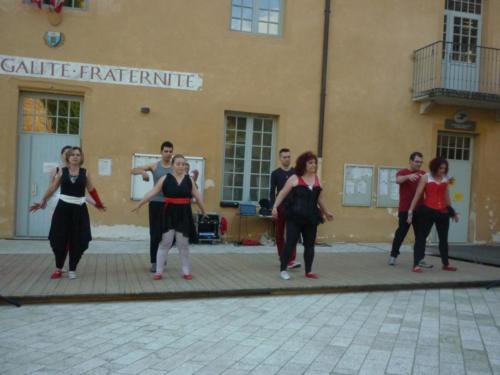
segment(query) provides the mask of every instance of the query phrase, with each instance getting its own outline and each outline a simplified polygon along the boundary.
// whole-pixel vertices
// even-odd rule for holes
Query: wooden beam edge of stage
[[[485,287],[498,280],[483,280],[481,281],[457,281],[435,282],[424,282],[408,284],[375,284],[332,286],[277,288],[245,289],[235,290],[167,292],[130,294],[101,294],[42,296],[5,296],[23,304],[49,304],[72,303],[117,302],[126,302],[160,300],[200,299],[205,298],[248,297],[279,296],[305,295],[339,293],[384,292],[404,291],[428,289],[459,289]],[[0,302],[0,305],[8,303]]]

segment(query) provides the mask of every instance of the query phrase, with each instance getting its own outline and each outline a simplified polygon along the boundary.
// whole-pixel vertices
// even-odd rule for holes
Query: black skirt
[[[163,213],[163,233],[165,233],[172,229],[183,234],[184,236],[189,238],[192,241],[196,241],[197,236],[196,231],[194,220],[190,204],[169,204],[164,207]]]
[[[89,243],[92,239],[91,234],[89,214],[86,204],[80,205],[69,203],[59,200],[52,217],[51,225],[48,239],[53,250],[66,248],[69,244],[70,251],[77,251],[82,253],[88,248]]]

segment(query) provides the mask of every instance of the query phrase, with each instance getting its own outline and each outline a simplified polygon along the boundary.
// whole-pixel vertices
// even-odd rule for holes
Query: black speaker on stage
[[[197,225],[198,239],[201,243],[203,241],[208,242],[212,242],[220,240],[219,230],[220,222],[220,218],[218,214],[209,214],[205,217],[198,213],[197,218]]]

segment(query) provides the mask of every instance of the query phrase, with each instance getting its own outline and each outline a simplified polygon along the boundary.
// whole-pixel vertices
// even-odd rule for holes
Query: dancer
[[[192,179],[186,174],[185,165],[185,158],[181,155],[175,155],[172,159],[172,166],[173,172],[159,179],[153,189],[147,193],[144,197],[132,211],[138,211],[145,203],[150,201],[154,197],[161,193],[164,198],[162,237],[157,253],[156,266],[156,272],[154,275],[154,280],[161,280],[168,253],[172,246],[172,243],[175,237],[177,247],[180,255],[183,278],[187,280],[192,280],[191,267],[189,257],[189,239],[196,235],[195,225],[191,208],[191,200],[193,196],[196,200],[196,203],[199,207],[203,216],[206,216],[204,205]]]
[[[50,243],[55,256],[56,268],[51,277],[56,279],[61,277],[67,249],[69,248],[69,271],[68,276],[71,280],[76,278],[76,268],[83,253],[88,247],[91,238],[90,221],[86,205],[85,188],[95,201],[98,209],[104,211],[105,207],[93,185],[90,175],[87,170],[81,167],[84,161],[84,155],[80,147],[72,147],[66,154],[67,167],[60,168],[40,203],[33,204],[30,208],[31,212],[45,208],[48,200],[57,189],[61,188],[59,200],[52,218],[49,236]]]
[[[416,230],[416,236],[414,248],[414,263],[412,271],[419,273],[424,272],[419,264],[425,252],[426,239],[435,223],[439,241],[439,249],[442,262],[442,270],[447,271],[455,271],[458,269],[449,265],[448,254],[448,236],[450,216],[457,223],[459,218],[457,214],[450,205],[449,190],[448,191],[449,179],[447,176],[449,166],[447,160],[442,158],[434,158],[429,165],[429,173],[421,177],[416,192],[409,209],[407,223],[411,224],[413,217],[413,211],[421,197],[424,193],[424,199],[423,204],[418,207],[418,212],[416,218],[417,225]]]
[[[291,167],[291,154],[289,148],[282,148],[279,152],[280,167],[275,170],[271,173],[270,202],[271,207],[275,204],[276,197],[283,188],[288,178],[294,175],[295,171],[293,167]],[[275,238],[279,259],[281,259],[285,243],[285,202],[277,206],[277,217],[275,220]],[[292,250],[290,260],[288,265],[288,269],[293,269],[301,267],[300,262],[296,262],[296,246],[294,246]]]
[[[163,206],[163,195],[160,193],[149,202],[149,221],[150,243],[150,261],[151,263],[150,272],[156,272],[156,256],[159,244],[162,237],[161,219]],[[174,146],[170,141],[166,141],[161,144],[160,150],[161,152],[161,160],[155,163],[143,166],[133,168],[130,173],[133,175],[142,175],[143,181],[149,181],[149,176],[147,172],[151,172],[153,176],[153,181],[155,185],[163,177],[172,172],[171,160],[172,158]]]
[[[314,257],[314,248],[317,231],[317,227],[322,221],[323,214],[329,221],[333,220],[333,215],[326,207],[323,197],[321,184],[317,174],[317,158],[315,154],[309,151],[302,154],[297,158],[295,169],[295,174],[288,179],[283,188],[276,198],[272,211],[273,218],[278,219],[278,208],[290,192],[292,196],[287,200],[285,209],[286,229],[286,240],[284,250],[281,258],[280,277],[285,280],[290,279],[287,269],[293,249],[297,244],[300,234],[302,234],[304,249],[305,277],[317,279],[318,275],[312,272],[312,265]]]
[[[420,169],[423,162],[423,154],[417,151],[412,153],[409,158],[409,168],[403,169],[397,172],[396,177],[396,182],[399,186],[399,198],[398,221],[398,227],[395,233],[388,264],[392,266],[396,264],[396,259],[400,253],[400,248],[409,230],[410,226],[412,226],[416,238],[416,220],[414,214],[412,224],[407,223],[408,215],[408,211],[412,200],[414,196],[421,176],[426,173]],[[422,259],[419,264],[421,268],[432,268],[433,264],[428,264]],[[422,203],[422,199],[417,202],[417,207]]]

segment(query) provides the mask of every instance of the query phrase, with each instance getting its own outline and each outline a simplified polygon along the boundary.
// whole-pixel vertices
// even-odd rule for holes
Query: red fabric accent
[[[191,199],[189,198],[175,198],[167,197],[163,199],[166,204],[174,204],[178,205],[189,204],[191,203]]]
[[[50,5],[54,10],[54,11],[58,13],[61,12],[62,9],[64,4],[64,0],[50,0]]]
[[[299,176],[298,179],[298,185],[300,186],[304,186],[309,187],[309,186],[302,177],[303,176]],[[315,176],[315,181],[314,179],[313,187],[319,187],[320,185],[318,176]]]
[[[96,207],[101,208],[105,208],[105,207],[100,198],[98,194],[96,189],[94,187],[89,193],[92,198],[93,198],[96,203]]]
[[[425,189],[425,193],[424,204],[428,207],[443,212],[447,212],[446,194],[447,192],[448,182],[444,181],[440,183],[433,181],[431,181],[426,184]]]
[[[277,210],[278,212],[278,216],[275,222],[275,238],[278,254],[281,259],[284,248],[285,242],[285,231],[286,223],[284,215],[284,209],[283,205],[280,205]],[[296,257],[296,247],[294,247],[290,258],[290,262],[295,261]]]
[[[261,244],[260,242],[256,240],[246,239],[241,241],[241,245],[246,246],[260,246]]]
[[[406,212],[409,210],[412,201],[417,189],[418,184],[420,179],[415,180],[417,181],[412,181],[408,180],[400,184],[399,185],[399,196],[400,194],[399,203],[399,212]],[[408,169],[404,169],[397,172],[396,177],[405,176],[415,173],[417,173],[421,176],[425,174],[425,172],[421,170],[415,171]],[[423,198],[422,196],[417,204],[417,207],[423,203]]]
[[[222,217],[220,221],[219,228],[221,235],[224,235],[228,230],[228,222],[226,218],[224,217]]]
[[[41,10],[42,4],[42,0],[31,0],[31,3],[37,5]]]

